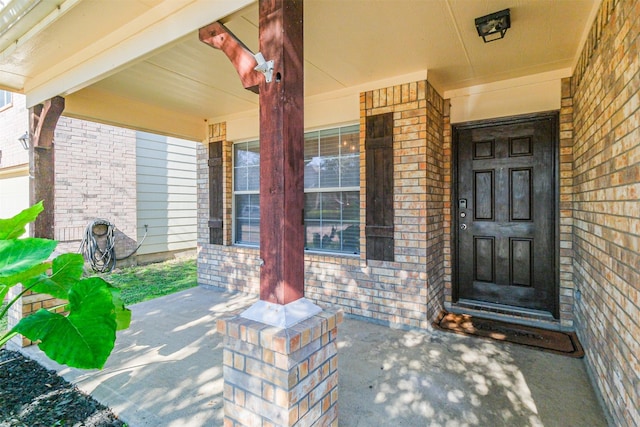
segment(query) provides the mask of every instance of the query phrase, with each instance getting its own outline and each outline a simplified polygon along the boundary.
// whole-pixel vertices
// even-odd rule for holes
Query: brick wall
[[[136,164],[135,131],[128,130],[81,120],[61,117],[57,125],[54,139],[55,149],[55,239],[59,242],[56,248],[56,253],[77,252],[87,224],[97,218],[102,218],[116,224],[116,257],[122,257],[134,250],[136,246]],[[22,297],[21,303],[13,306],[9,315],[9,324],[14,325],[22,318],[31,314],[42,308],[52,308],[65,302],[46,295],[29,292]],[[31,340],[21,337],[13,340],[13,344],[19,346],[31,345]],[[17,295],[21,288],[16,286],[11,295]],[[126,265],[130,260],[117,261],[121,265]]]
[[[395,262],[367,261],[364,227],[361,227],[361,253],[360,257],[311,253],[305,254],[305,297],[320,305],[332,305],[342,308],[346,314],[365,317],[388,325],[428,329],[431,321],[443,305],[445,280],[444,255],[448,240],[445,221],[445,151],[442,143],[444,102],[428,82],[422,81],[361,93],[360,154],[361,176],[361,225],[365,224],[365,164],[364,151],[365,120],[368,115],[390,112],[394,113],[395,247]],[[259,249],[231,245],[232,203],[231,180],[231,142],[226,140],[224,124],[210,125],[210,142],[223,141],[224,187],[225,194],[224,215],[225,245],[209,245],[208,240],[208,186],[207,145],[198,147],[198,283],[251,293],[259,293]]]
[[[559,259],[559,306],[561,326],[566,329],[574,329],[574,294],[575,288],[573,278],[573,201],[573,100],[571,96],[571,79],[566,78],[562,80],[561,107],[559,118],[560,123],[559,148]]]
[[[8,313],[8,324],[10,328],[16,325],[21,319],[30,315],[36,312],[42,308],[52,310],[57,313],[64,313],[64,309],[63,305],[66,305],[67,301],[59,299],[53,298],[49,295],[36,293],[28,291],[20,299],[21,303],[17,303],[12,306]],[[32,345],[32,341],[22,335],[18,335],[11,340],[11,347],[16,348],[24,347]],[[17,285],[12,288],[9,293],[9,298],[13,298],[19,294],[22,290],[22,285]]]
[[[12,105],[0,108],[0,150],[2,154],[0,161],[0,168],[6,168],[23,164],[27,164],[29,160],[28,151],[23,149],[18,139],[21,136],[28,130],[29,126],[28,118],[25,107],[26,98],[24,95],[12,94]]]
[[[443,150],[443,231],[443,267],[444,304],[449,305],[453,302],[453,268],[452,245],[452,197],[453,172],[452,163],[452,128],[450,114],[450,100],[446,99],[443,105],[443,134],[442,138]]]
[[[576,328],[586,350],[588,363],[616,426],[640,426],[640,285],[639,275],[640,257],[640,219],[638,212],[640,193],[640,3],[632,1],[604,0],[572,80],[573,110],[573,248],[574,257],[573,270],[576,292]]]
[[[446,247],[450,248],[450,242],[451,230],[449,226],[450,222],[450,187],[451,181],[446,179],[447,175],[447,155],[444,145],[444,124],[445,102],[439,94],[427,82],[427,103],[426,157],[427,161],[426,169],[427,175],[426,181],[427,189],[426,199],[427,239],[427,244],[428,310],[428,318],[431,319],[439,313],[443,306],[446,281],[445,258],[447,252]]]
[[[55,161],[56,165],[55,186],[55,239],[60,242],[57,250],[63,252],[77,252],[87,224],[97,218],[105,219],[116,225],[116,256],[121,257],[127,255],[137,247],[136,184],[136,141],[135,131],[77,119],[61,117],[56,128],[55,137]]]
[[[256,426],[337,426],[338,412],[338,382],[337,329],[343,314],[324,311],[287,329],[273,327],[237,316],[233,318],[217,320],[217,329],[224,337],[225,346],[223,355],[225,427]]]

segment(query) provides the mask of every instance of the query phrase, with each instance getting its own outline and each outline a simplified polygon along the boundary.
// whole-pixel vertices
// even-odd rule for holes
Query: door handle
[[[464,224],[464,223],[460,225],[460,229],[464,231],[465,230],[467,229],[467,224]]]

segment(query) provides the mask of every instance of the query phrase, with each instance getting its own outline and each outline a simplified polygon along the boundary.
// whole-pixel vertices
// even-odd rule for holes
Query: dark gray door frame
[[[459,130],[521,123],[536,120],[551,120],[554,128],[553,133],[553,158],[552,162],[554,185],[554,218],[555,222],[554,231],[555,250],[553,264],[555,282],[554,286],[555,296],[555,306],[551,313],[555,319],[559,319],[560,303],[560,280],[559,276],[560,268],[560,232],[559,199],[560,195],[559,186],[560,182],[559,153],[559,111],[550,111],[509,117],[481,120],[452,124],[452,194],[451,204],[452,226],[451,236],[452,248],[452,302],[455,306],[459,301],[458,286],[459,282],[458,271],[458,238],[460,223],[458,200],[458,158]]]

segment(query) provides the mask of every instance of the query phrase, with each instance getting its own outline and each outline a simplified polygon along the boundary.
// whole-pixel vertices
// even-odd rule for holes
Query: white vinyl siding
[[[137,241],[141,242],[145,232],[145,224],[149,226],[146,239],[137,254],[147,254],[196,248],[197,228],[196,168],[196,143],[179,139],[142,132],[137,132],[136,155],[137,193]]]

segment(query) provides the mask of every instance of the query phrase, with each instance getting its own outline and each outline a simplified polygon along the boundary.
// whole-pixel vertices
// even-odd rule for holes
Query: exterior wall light
[[[24,149],[27,150],[29,149],[29,133],[27,132],[25,132],[22,136],[18,138],[18,140],[21,144]]]
[[[510,9],[504,9],[504,10],[480,17],[475,19],[475,25],[479,36],[481,36],[485,43],[491,42],[503,38],[510,27]]]

